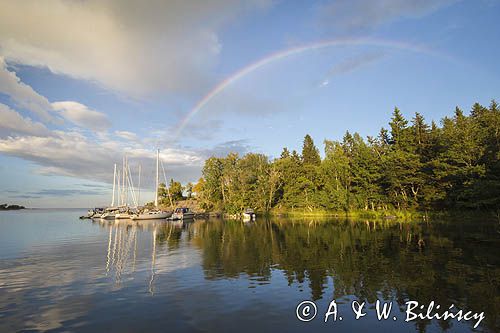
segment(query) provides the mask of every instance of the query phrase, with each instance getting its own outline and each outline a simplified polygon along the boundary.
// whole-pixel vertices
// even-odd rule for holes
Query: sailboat
[[[97,218],[99,217],[105,220],[126,219],[130,219],[131,211],[135,209],[130,207],[128,204],[128,196],[130,191],[134,205],[137,207],[138,201],[135,195],[134,185],[130,176],[130,170],[127,157],[123,157],[123,166],[121,170],[117,170],[117,165],[114,163],[113,185],[111,205],[93,217]],[[118,197],[118,205],[115,207],[115,191]]]
[[[115,215],[115,219],[130,219],[131,214],[130,209],[128,205],[128,193],[130,188],[132,192],[133,199],[135,202],[134,190],[129,177],[129,170],[128,159],[124,156],[123,160],[122,177],[122,189],[120,198],[121,200],[121,205]]]
[[[161,219],[165,219],[171,216],[173,213],[162,211],[158,209],[158,199],[159,177],[159,150],[157,150],[156,173],[155,199],[155,209],[151,210],[146,209],[139,213],[129,216],[133,220],[142,220]]]
[[[116,214],[118,210],[118,207],[115,207],[115,192],[117,175],[117,171],[116,164],[114,164],[113,186],[112,197],[112,199],[110,207],[106,208],[102,214],[100,216],[101,219],[108,220],[114,220]],[[119,175],[118,178],[119,180]],[[119,193],[119,188],[118,191]]]

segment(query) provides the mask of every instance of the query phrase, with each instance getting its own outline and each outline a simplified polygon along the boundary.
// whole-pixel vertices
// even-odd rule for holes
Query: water
[[[426,320],[405,321],[405,302],[412,299],[426,305],[433,300],[447,308],[453,303],[456,308],[485,313],[485,318],[478,327],[478,331],[495,331],[500,329],[500,225],[481,219],[427,223],[377,223],[366,221],[262,220],[252,223],[212,220],[187,223],[145,222],[100,222],[78,219],[84,210],[27,210],[12,212],[0,212],[0,331],[100,332],[231,332],[368,331],[439,332],[444,329],[451,332],[469,332],[475,322]],[[317,317],[308,323],[296,319],[296,306],[303,300],[315,301],[318,311]],[[373,308],[377,299],[393,303],[393,319],[378,321]],[[336,299],[342,320],[322,322],[331,299]],[[350,306],[353,300],[367,303],[366,316],[356,321]]]

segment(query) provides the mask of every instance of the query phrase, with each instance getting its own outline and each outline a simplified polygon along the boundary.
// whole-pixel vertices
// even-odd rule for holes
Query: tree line
[[[388,128],[382,128],[376,137],[369,136],[365,139],[360,134],[347,131],[341,141],[324,140],[324,158],[322,158],[310,135],[305,135],[301,153],[284,148],[280,157],[273,160],[262,154],[251,153],[241,156],[232,152],[225,157],[212,157],[206,160],[202,172],[202,177],[191,189],[202,207],[208,210],[216,210],[235,213],[249,207],[262,211],[296,209],[333,211],[411,209],[419,210],[440,209],[500,209],[500,113],[498,104],[493,100],[488,108],[475,103],[467,116],[458,106],[453,115],[442,119],[439,126],[433,121],[429,125],[418,112],[409,120],[404,117],[398,108],[394,109]]]

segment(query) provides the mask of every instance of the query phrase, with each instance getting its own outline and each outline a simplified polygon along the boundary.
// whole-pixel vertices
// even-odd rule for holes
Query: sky
[[[284,147],[300,151],[304,135],[310,134],[321,152],[324,139],[340,140],[346,131],[358,132],[363,136],[376,135],[388,122],[396,105],[409,120],[418,111],[430,122],[451,114],[456,106],[468,111],[475,101],[487,106],[492,99],[500,100],[500,22],[500,0],[353,0],[309,1],[261,0],[163,1],[81,0],[14,1],[0,0],[0,203],[21,204],[30,207],[91,207],[110,204],[114,163],[120,168],[124,154],[128,159],[132,178],[137,186],[141,166],[141,201],[153,200],[156,149],[160,149],[160,155],[165,171],[160,170],[162,180],[173,178],[184,183],[198,181],[205,158],[233,153],[259,152],[274,159]]]

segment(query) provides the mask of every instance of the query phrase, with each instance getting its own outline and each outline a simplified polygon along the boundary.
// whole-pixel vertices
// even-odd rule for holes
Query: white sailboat
[[[126,156],[123,157],[122,178],[122,186],[120,196],[121,204],[118,210],[115,215],[115,219],[130,219],[131,214],[130,212],[130,208],[128,205],[128,194],[129,188],[132,188],[132,194],[134,193],[131,184],[130,184],[128,160]]]
[[[156,173],[155,199],[155,209],[151,210],[146,209],[140,213],[135,214],[130,217],[133,220],[142,220],[161,219],[165,219],[171,216],[171,212],[162,211],[158,209],[158,200],[159,178],[159,150],[157,150]]]
[[[117,173],[116,164],[114,164],[113,186],[112,199],[110,207],[106,208],[103,213],[99,216],[99,218],[107,220],[111,220],[115,218],[116,210],[118,209],[115,205],[115,195],[116,183]]]

